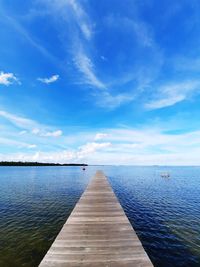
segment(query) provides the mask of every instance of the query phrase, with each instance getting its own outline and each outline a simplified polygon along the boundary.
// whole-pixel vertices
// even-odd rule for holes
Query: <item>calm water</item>
[[[97,169],[103,169],[108,178],[124,209],[152,261],[156,267],[200,267],[200,167],[113,167],[89,167],[84,173],[79,167],[0,167],[0,267],[33,267],[38,265],[84,190],[90,178]],[[160,173],[169,170],[171,178],[161,178]]]

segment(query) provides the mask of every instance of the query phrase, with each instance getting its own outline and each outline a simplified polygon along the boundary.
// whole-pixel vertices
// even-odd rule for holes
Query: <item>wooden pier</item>
[[[124,212],[107,179],[101,171],[98,171],[83,194],[49,250],[40,264],[39,267],[151,267],[153,266],[142,245]]]

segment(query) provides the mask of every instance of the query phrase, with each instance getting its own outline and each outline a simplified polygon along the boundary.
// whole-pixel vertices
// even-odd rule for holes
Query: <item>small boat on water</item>
[[[164,178],[169,178],[170,177],[170,173],[168,172],[163,172],[159,175]]]
[[[87,169],[84,167],[81,169],[84,171]]]

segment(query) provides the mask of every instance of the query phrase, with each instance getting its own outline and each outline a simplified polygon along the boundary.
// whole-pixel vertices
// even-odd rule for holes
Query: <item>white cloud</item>
[[[73,0],[40,0],[40,3],[42,3],[46,5],[46,9],[50,11],[50,13],[55,15],[59,15],[59,19],[61,18],[65,21],[69,22],[74,29],[74,25],[77,25],[76,26],[84,38],[88,41],[91,39],[93,31],[93,27],[94,27],[88,14],[85,10],[83,6],[81,5],[81,1]],[[42,11],[37,11],[38,15],[40,15]],[[35,13],[34,16],[36,15]]]
[[[12,114],[0,111],[0,116],[8,120],[13,124],[23,129],[21,134],[10,133],[10,128],[1,130],[0,147],[4,148],[8,151],[20,151],[24,153],[12,153],[8,154],[4,153],[4,159],[9,156],[9,160],[14,159],[34,160],[50,162],[84,162],[92,164],[169,164],[195,164],[200,163],[199,155],[200,151],[200,130],[186,133],[174,134],[170,134],[170,128],[164,129],[150,125],[139,129],[124,128],[106,129],[85,132],[80,130],[67,135],[63,135],[61,130],[53,130],[48,127],[41,125],[34,121],[15,116]],[[52,138],[50,143],[44,138]],[[61,137],[58,139],[53,139],[53,137]],[[38,146],[41,151],[36,151]],[[38,153],[30,152],[32,150]],[[3,159],[3,153],[0,157]],[[16,133],[20,133],[17,129]]]
[[[192,81],[189,81],[178,83],[162,86],[157,90],[157,96],[155,96],[152,100],[145,104],[146,109],[157,109],[169,106],[171,106],[182,101],[186,99],[192,94],[195,92],[200,92],[200,81],[196,80]]]
[[[36,128],[35,127],[32,131],[33,134],[38,135],[40,133],[40,129]]]
[[[101,55],[100,57],[102,61],[107,61],[107,58],[105,56]]]
[[[32,154],[33,153],[15,153],[8,155],[4,155],[0,154],[0,162],[1,160],[16,161],[30,161],[51,162],[57,162],[64,163],[75,162],[79,162],[81,161],[86,162],[88,159],[90,157],[99,151],[103,151],[107,148],[111,146],[111,143],[98,143],[92,142],[79,147],[77,150],[63,150],[56,152],[55,151],[49,152],[36,152]],[[29,148],[35,148],[35,145],[30,145],[26,147]]]
[[[49,131],[49,127],[48,127],[45,125],[43,125],[33,120],[18,116],[2,110],[0,110],[0,117],[4,117],[3,118],[8,120],[11,123],[19,128],[23,129],[19,134],[19,135],[23,135],[28,132],[42,137],[59,137],[62,135],[62,131],[61,130]]]
[[[49,137],[58,137],[62,136],[63,132],[61,130],[57,130],[57,131],[48,132],[44,133],[41,133],[40,136]]]
[[[23,135],[27,134],[27,131],[25,130],[22,131],[21,132],[20,130],[19,135]]]
[[[153,100],[145,105],[147,109],[158,109],[170,106],[174,106],[173,105],[182,101],[185,100],[186,96],[183,94],[179,94],[181,95],[171,95],[165,96],[165,98],[163,99]]]
[[[131,165],[153,165],[157,164],[168,165],[186,165],[191,164],[196,165],[200,164],[200,160],[199,156],[200,150],[200,130],[186,133],[176,134],[171,134],[163,132],[163,130],[149,126],[148,128],[138,129],[108,129],[103,131],[103,134],[107,134],[106,139],[107,142],[94,142],[86,141],[86,139],[90,140],[94,139],[95,134],[90,132],[90,134],[82,132],[75,133],[73,136],[75,138],[73,147],[69,147],[68,149],[64,149],[61,147],[52,147],[46,151],[46,148],[39,148],[45,151],[15,153],[0,155],[0,159],[18,160],[33,160],[48,162],[85,162],[91,164],[112,164],[116,165],[120,164]],[[19,142],[2,139],[0,143],[5,145],[9,144],[13,146],[30,149],[36,149],[35,145]],[[65,147],[66,145],[65,141],[71,138],[67,136],[60,141]],[[84,144],[80,145],[80,140],[84,140]]]
[[[106,22],[109,27],[116,28],[121,30],[124,32],[128,32],[129,34],[129,36],[134,34],[134,37],[137,41],[139,43],[143,46],[146,47],[151,47],[155,45],[155,43],[152,35],[152,31],[147,23],[144,22],[135,17],[132,19],[128,18],[130,17],[115,15],[111,14],[106,18]]]
[[[77,151],[76,155],[78,159],[85,158],[90,155],[95,153],[97,151],[102,149],[107,148],[111,146],[111,143],[110,142],[102,143],[90,142],[92,143],[88,143],[80,147],[79,148],[78,153]]]
[[[1,110],[0,111],[0,117],[2,117],[6,119],[16,126],[20,128],[29,129],[31,129],[37,126],[37,123],[34,121],[23,117],[17,116],[11,113]]]
[[[36,148],[38,146],[34,144],[31,144],[27,146],[27,148],[32,149]]]
[[[52,131],[45,131],[38,128],[34,128],[32,131],[33,134],[36,135],[43,137],[59,137],[64,133],[60,130]]]
[[[95,136],[94,140],[97,141],[101,140],[109,136],[108,135],[107,133],[97,133]]]
[[[138,129],[110,129],[106,131],[109,132],[109,136],[108,141],[112,142],[112,146],[108,147],[107,146],[107,150],[93,155],[90,159],[91,163],[102,164],[122,164],[129,165],[127,164],[137,165],[137,164],[141,165],[145,164],[150,165],[158,164],[167,165],[171,164],[176,165],[200,164],[199,154],[200,150],[200,131],[195,131],[176,135],[163,133],[162,130],[157,129],[149,128],[137,130]]]
[[[22,153],[4,154],[0,154],[0,161],[36,161],[40,162],[71,163],[75,162],[80,163],[84,163],[104,165],[166,165],[175,165],[182,166],[195,165],[199,166],[200,164],[199,156],[200,152],[200,148],[194,150],[192,154],[179,153],[161,154],[157,154],[151,153],[142,155],[135,153],[130,154],[124,153],[112,153],[102,152],[94,154],[89,158],[76,158],[72,152],[63,150],[59,152],[50,152]]]
[[[9,146],[13,147],[14,146],[18,148],[19,149],[24,149],[22,148],[28,149],[32,149],[38,147],[34,144],[31,144],[24,142],[11,139],[10,138],[0,137],[0,143],[2,146],[6,146],[10,147]]]
[[[106,88],[105,84],[100,80],[99,80],[95,74],[94,70],[94,66],[90,58],[80,49],[76,54],[74,60],[75,64],[79,71],[83,74],[85,79],[84,79],[83,83],[85,83],[97,88],[104,89]]]
[[[104,85],[98,78],[95,74],[94,66],[91,59],[86,54],[84,51],[85,44],[87,40],[87,49],[90,45],[89,42],[92,37],[93,30],[94,24],[91,20],[89,14],[85,11],[85,7],[81,1],[71,0],[41,0],[37,2],[43,5],[39,8],[42,9],[45,5],[45,10],[48,10],[50,15],[52,15],[54,19],[54,22],[58,23],[58,31],[62,41],[67,53],[71,56],[72,54],[76,68],[85,76],[81,83],[87,84],[99,88],[104,88]],[[44,82],[48,82],[48,80],[39,78],[40,81]],[[37,14],[40,14],[39,9]]]
[[[90,19],[88,15],[78,1],[74,0],[69,0],[68,3],[71,7],[74,12],[75,18],[84,36],[87,40],[90,40],[92,35],[92,25],[90,21]]]
[[[46,8],[50,10],[51,13],[56,19],[59,23],[59,31],[62,38],[63,43],[66,43],[66,39],[70,36],[69,43],[67,50],[73,57],[74,64],[78,71],[82,73],[83,76],[80,82],[91,86],[97,88],[105,89],[106,87],[104,83],[100,80],[96,74],[96,69],[91,55],[90,57],[86,51],[85,47],[87,47],[87,51],[90,51],[90,41],[92,37],[94,24],[91,20],[90,16],[85,10],[85,6],[81,4],[81,1],[71,0],[59,0],[61,1],[53,0],[42,0],[41,2],[45,4]],[[60,22],[61,22],[64,27],[60,27]],[[68,29],[68,32],[65,30]]]
[[[59,75],[54,75],[48,78],[38,78],[37,80],[43,83],[48,84],[56,82],[59,78]]]
[[[6,73],[2,71],[0,73],[0,84],[3,85],[9,86],[10,85],[16,82],[16,83],[20,84],[20,83],[16,76],[12,73]]]
[[[98,106],[108,109],[113,109],[118,107],[124,104],[132,101],[135,97],[135,95],[134,94],[130,95],[132,94],[121,93],[116,95],[113,95],[107,91],[105,91],[98,94],[96,94],[96,102]]]

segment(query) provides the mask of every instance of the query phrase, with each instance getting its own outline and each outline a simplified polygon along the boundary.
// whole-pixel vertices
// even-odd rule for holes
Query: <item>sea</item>
[[[103,170],[147,253],[155,267],[200,267],[200,167],[162,166],[88,166],[84,172],[81,167],[53,167],[0,167],[0,267],[36,267],[41,261],[73,209],[90,180],[97,170]]]

